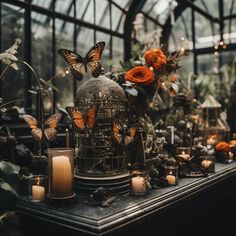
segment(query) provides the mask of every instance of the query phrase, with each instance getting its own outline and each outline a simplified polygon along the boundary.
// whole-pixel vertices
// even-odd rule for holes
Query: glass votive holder
[[[29,177],[29,189],[30,197],[33,202],[40,202],[44,200],[47,192],[47,188],[48,178],[46,175],[32,175],[30,176]]]
[[[150,189],[148,179],[145,172],[143,171],[133,171],[130,175],[130,194],[133,195],[139,196],[146,195]]]
[[[52,199],[64,199],[71,198],[75,196],[75,193],[73,192],[73,188],[74,166],[74,149],[70,148],[51,148],[47,150],[48,158],[48,162],[49,186],[49,190],[48,197]]]
[[[199,157],[201,162],[201,167],[204,172],[211,173],[215,173],[215,157],[213,156],[201,156]]]
[[[177,147],[176,152],[178,159],[179,159],[183,161],[188,161],[190,159],[191,151],[190,147]]]
[[[171,186],[177,185],[178,183],[178,166],[171,166],[167,165],[165,166],[164,167],[164,176],[168,185]]]

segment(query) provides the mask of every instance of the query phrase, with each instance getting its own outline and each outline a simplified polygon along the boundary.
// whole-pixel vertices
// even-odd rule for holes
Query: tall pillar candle
[[[53,157],[52,162],[52,186],[54,195],[61,196],[69,196],[72,190],[72,181],[73,177],[72,174],[70,161],[68,157],[63,155],[59,156],[57,156]]]

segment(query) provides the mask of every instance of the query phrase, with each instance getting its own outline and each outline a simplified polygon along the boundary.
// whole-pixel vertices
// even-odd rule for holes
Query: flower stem
[[[1,73],[1,75],[0,75],[0,81],[2,79],[3,75],[6,73],[7,70],[7,71],[11,64],[9,64],[4,68],[3,72]],[[13,64],[13,63],[12,63]]]

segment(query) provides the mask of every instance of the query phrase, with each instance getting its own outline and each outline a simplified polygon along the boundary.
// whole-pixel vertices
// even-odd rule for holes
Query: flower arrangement
[[[179,77],[176,71],[179,67],[179,62],[180,58],[185,54],[179,51],[173,54],[168,54],[164,49],[160,47],[156,48],[151,48],[143,52],[141,44],[140,46],[134,45],[134,50],[132,58],[126,63],[121,63],[122,68],[119,70],[112,73],[112,78],[120,84],[124,89],[127,93],[128,99],[131,101],[130,106],[136,106],[137,111],[141,110],[140,116],[141,115],[145,114],[151,107],[155,106],[155,100],[160,97],[161,94],[165,93],[169,96],[174,96],[178,93],[179,85]],[[138,109],[137,105],[142,107],[142,109]]]

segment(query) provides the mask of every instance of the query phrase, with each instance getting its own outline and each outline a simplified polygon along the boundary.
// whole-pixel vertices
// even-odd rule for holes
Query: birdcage
[[[95,116],[94,125],[92,129],[85,130],[84,132],[79,132],[78,138],[79,136],[80,151],[77,162],[76,171],[77,187],[82,190],[89,191],[95,190],[98,187],[105,187],[112,188],[116,193],[128,191],[129,175],[127,169],[127,158],[123,149],[124,147],[116,144],[113,135],[113,127],[114,121],[126,122],[126,97],[122,88],[115,82],[109,79],[106,76],[102,75],[97,78],[92,79],[84,83],[77,92],[75,100],[75,106],[79,108],[84,114],[89,114],[90,111],[95,112]]]
[[[214,145],[221,140],[228,141],[229,137],[230,130],[228,124],[221,118],[220,114],[221,104],[217,102],[213,96],[211,95],[210,94],[201,106],[202,113],[202,117],[201,121],[199,125],[199,130],[200,134],[203,138],[204,145],[205,144],[210,145]]]

